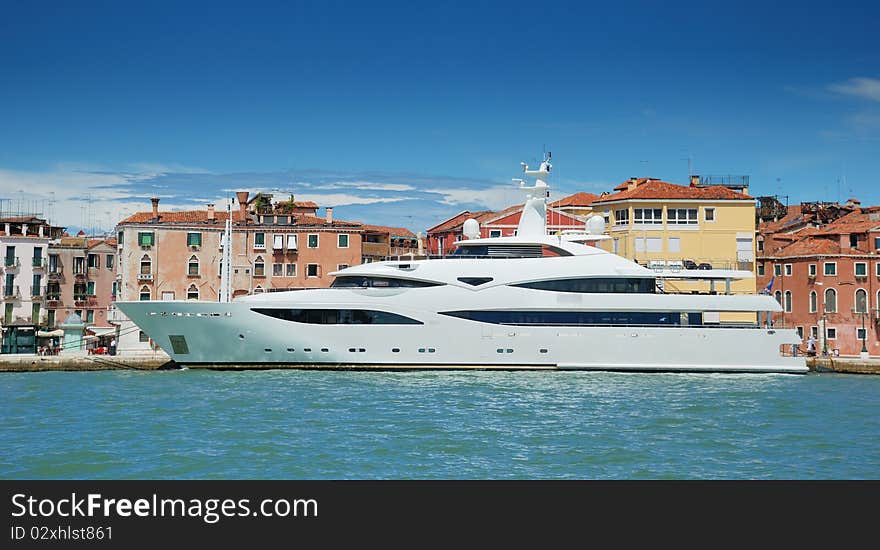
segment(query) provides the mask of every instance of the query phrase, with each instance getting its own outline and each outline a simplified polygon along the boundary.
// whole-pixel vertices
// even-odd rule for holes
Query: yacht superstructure
[[[536,178],[533,186],[519,185],[527,197],[515,237],[480,238],[475,221],[465,222],[465,239],[456,243],[456,253],[446,258],[387,261],[354,266],[337,272],[331,288],[248,295],[227,303],[183,301],[119,302],[119,308],[180,364],[195,367],[226,368],[335,368],[430,369],[464,368],[806,373],[803,357],[784,357],[780,347],[801,342],[795,330],[763,328],[757,323],[724,324],[717,321],[719,313],[780,311],[780,306],[770,295],[666,294],[659,291],[657,272],[589,244],[604,238],[602,217],[590,218],[582,233],[547,235],[546,229],[547,178],[552,167],[548,157],[535,171],[524,166],[525,176]],[[695,278],[712,278],[712,272],[693,273]],[[724,278],[751,275],[724,272]]]

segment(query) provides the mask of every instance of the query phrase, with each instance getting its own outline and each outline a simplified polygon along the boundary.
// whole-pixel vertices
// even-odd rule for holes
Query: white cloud
[[[328,206],[332,207],[346,205],[363,205],[383,203],[392,203],[407,200],[407,197],[361,197],[356,195],[339,193],[331,194],[295,194],[296,201],[312,201],[323,207]]]
[[[364,181],[354,181],[350,182],[342,181],[317,185],[307,184],[315,189],[327,190],[338,189],[348,189],[350,188],[362,190],[391,191],[406,191],[415,190],[414,186],[406,184],[387,183]]]
[[[523,200],[522,194],[513,186],[495,186],[483,189],[450,188],[438,189],[425,189],[426,192],[439,194],[443,196],[442,203],[452,205],[470,203],[474,203],[482,205],[490,209],[502,209],[512,205]]]
[[[840,94],[849,95],[880,102],[880,80],[872,78],[860,77],[856,77],[841,83],[832,84],[828,86],[829,90]]]

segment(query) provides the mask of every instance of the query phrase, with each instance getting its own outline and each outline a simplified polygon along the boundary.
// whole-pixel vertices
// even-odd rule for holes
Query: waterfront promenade
[[[80,371],[121,370],[160,370],[178,368],[165,352],[158,350],[150,353],[111,356],[78,354],[74,355],[40,356],[32,354],[20,354],[0,355],[0,372]],[[880,357],[872,357],[868,359],[861,359],[857,357],[809,357],[806,362],[811,372],[830,372],[854,374],[880,374]]]

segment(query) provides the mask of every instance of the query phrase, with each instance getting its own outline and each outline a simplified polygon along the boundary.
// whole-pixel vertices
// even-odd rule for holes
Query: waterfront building
[[[47,310],[46,326],[51,330],[55,328],[72,313],[76,313],[90,332],[99,336],[108,335],[113,332],[113,326],[108,319],[108,312],[116,294],[116,272],[117,244],[115,238],[89,237],[82,233],[74,237],[64,236],[49,243],[47,273],[46,306]]]
[[[600,197],[598,195],[586,192],[579,192],[565,197],[549,204],[549,207],[561,212],[571,215],[583,218],[588,218],[592,213],[592,203]]]
[[[772,322],[778,326],[795,327],[802,339],[804,350],[811,335],[816,341],[817,353],[857,356],[865,353],[875,356],[880,355],[880,207],[861,207],[858,201],[851,199],[846,204],[826,203],[806,203],[788,208],[785,217],[759,225],[759,249],[757,261],[758,286],[767,289],[783,307],[783,311],[772,314]]]
[[[237,193],[238,208],[232,210],[232,296],[294,289],[328,287],[332,281],[330,273],[361,262],[362,247],[361,242],[363,224],[334,219],[332,208],[328,207],[324,218],[316,216],[318,207],[314,202],[274,201],[271,195],[259,193],[253,197],[245,191]],[[228,213],[209,204],[205,210],[159,212],[159,198],[152,198],[152,211],[134,213],[117,225],[118,255],[117,300],[186,300],[215,301],[219,300],[222,249],[221,242]],[[147,338],[134,330],[118,310],[111,317],[120,327],[120,350],[149,349]]]
[[[424,254],[423,248],[420,243],[421,238],[405,228],[371,225],[364,225],[362,237],[362,263],[369,263],[403,256],[412,257]]]
[[[60,236],[64,228],[50,225],[46,220],[33,215],[0,216],[0,249],[3,255],[0,265],[0,275],[2,279],[2,337],[1,353],[33,353],[36,347],[36,331],[46,323],[46,301],[48,250],[50,240]]]
[[[747,186],[730,184],[737,189],[715,184],[708,178],[693,176],[689,185],[682,185],[651,178],[631,178],[614,188],[614,193],[604,194],[592,202],[593,214],[603,215],[610,240],[602,242],[603,248],[646,266],[659,269],[717,269],[754,271],[755,247],[755,199],[747,194]],[[711,292],[715,290],[711,283],[667,280],[668,292]],[[730,282],[730,293],[755,293],[755,278],[746,278]]]

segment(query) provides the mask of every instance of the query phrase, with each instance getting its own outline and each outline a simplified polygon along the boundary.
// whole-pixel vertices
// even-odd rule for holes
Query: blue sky
[[[582,190],[599,193],[632,176],[650,176],[685,183],[689,157],[695,174],[750,174],[753,194],[787,194],[791,202],[856,198],[880,205],[880,50],[875,35],[880,7],[876,3],[742,2],[399,2],[60,2],[3,4],[0,22],[0,197],[42,206],[62,225],[109,228],[120,215],[149,208],[148,196],[161,195],[163,208],[192,208],[221,199],[235,189],[275,190],[336,207],[335,217],[423,229],[464,208],[499,208],[519,200],[510,179],[518,175],[518,162],[537,160],[545,146],[554,152],[554,196]]]

